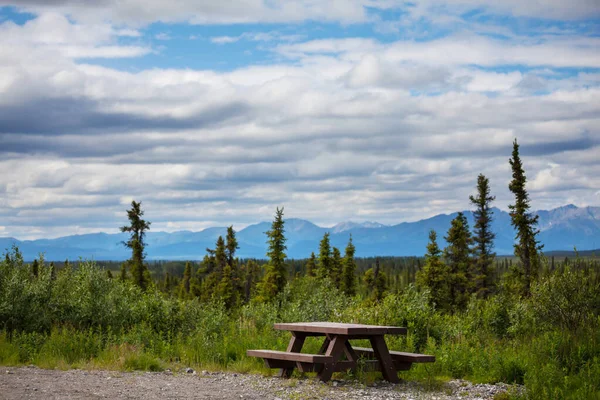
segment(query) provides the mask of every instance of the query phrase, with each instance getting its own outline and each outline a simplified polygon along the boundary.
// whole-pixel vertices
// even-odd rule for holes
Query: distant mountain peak
[[[342,222],[337,224],[331,228],[331,233],[338,233],[350,230],[356,228],[361,228],[372,229],[386,227],[387,225],[382,224],[378,222],[372,221],[367,221],[360,223],[355,222],[351,221]]]

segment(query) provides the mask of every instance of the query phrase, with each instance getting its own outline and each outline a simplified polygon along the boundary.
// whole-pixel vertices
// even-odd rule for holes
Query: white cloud
[[[0,51],[4,57],[11,58],[10,53],[42,52],[47,56],[51,53],[68,58],[110,58],[135,57],[149,53],[150,49],[146,47],[136,46],[125,46],[117,44],[117,37],[135,35],[133,30],[115,30],[110,24],[95,24],[83,25],[70,22],[66,17],[60,14],[50,12],[42,14],[36,18],[28,21],[22,26],[9,21],[0,23],[0,42],[4,51]]]
[[[155,229],[201,229],[209,224],[250,223],[271,218],[275,206],[286,205],[286,215],[308,218],[325,225],[358,216],[391,224],[467,207],[479,172],[489,177],[499,206],[504,207],[510,201],[508,159],[513,138],[519,138],[535,206],[554,207],[572,199],[574,189],[583,204],[597,202],[600,113],[600,64],[596,39],[556,38],[537,43],[502,41],[473,36],[450,37],[428,42],[402,41],[386,44],[370,39],[326,39],[281,45],[281,35],[244,34],[244,40],[277,41],[274,64],[248,66],[229,71],[151,68],[132,73],[76,61],[80,57],[123,57],[144,54],[148,48],[120,45],[119,36],[137,36],[104,23],[72,21],[58,14],[45,14],[21,26],[6,21],[0,25],[0,210],[6,234],[30,237],[114,229],[122,223],[124,206],[132,199],[142,200]],[[496,72],[495,67],[517,63],[536,67],[528,72]],[[593,67],[587,72],[562,76],[561,66]]]
[[[225,44],[234,43],[240,40],[242,36],[234,36],[236,37],[230,36],[220,36],[216,37],[211,37],[210,39],[212,43],[221,44]]]

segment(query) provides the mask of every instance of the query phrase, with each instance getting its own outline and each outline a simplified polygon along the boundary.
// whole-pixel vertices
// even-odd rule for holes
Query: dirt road
[[[112,371],[94,371],[72,370],[67,371],[47,370],[31,367],[16,368],[0,367],[0,399],[141,399],[145,400],[164,399],[327,399],[361,399],[365,400],[378,399],[492,399],[496,393],[506,390],[506,386],[490,385],[472,385],[463,381],[452,381],[435,392],[427,391],[415,383],[405,382],[396,385],[382,382],[378,382],[371,386],[366,386],[354,381],[334,381],[324,384],[313,378],[287,380],[278,378],[247,374],[197,372],[176,374],[169,372],[137,372],[128,373]]]

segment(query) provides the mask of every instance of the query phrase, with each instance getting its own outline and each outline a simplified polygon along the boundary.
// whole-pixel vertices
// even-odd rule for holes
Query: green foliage
[[[320,242],[319,249],[318,263],[317,276],[322,279],[330,276],[331,269],[332,263],[332,256],[330,242],[329,238],[331,233],[326,232]]]
[[[470,201],[476,208],[473,214],[475,221],[473,239],[476,245],[473,250],[475,259],[472,275],[476,293],[480,296],[485,297],[489,296],[494,290],[493,269],[493,262],[495,255],[492,250],[495,237],[491,227],[493,216],[493,212],[491,208],[491,202],[495,201],[495,196],[490,195],[489,181],[483,174],[479,174],[477,182],[477,196],[470,196]]]
[[[286,240],[284,235],[285,231],[284,227],[283,212],[283,206],[281,209],[277,208],[274,220],[270,230],[266,232],[268,239],[268,249],[267,254],[269,261],[266,268],[266,272],[263,280],[260,284],[260,299],[263,301],[271,301],[282,291],[286,284],[287,268],[285,261],[286,256],[285,252],[287,248],[285,244]]]
[[[556,327],[575,332],[586,327],[600,315],[600,297],[598,293],[600,289],[600,284],[594,282],[586,271],[573,271],[568,267],[562,272],[557,272],[539,282],[535,283],[532,288],[532,304],[539,322],[549,328]]]
[[[316,262],[316,258],[314,252],[312,252],[310,257],[309,258],[306,263],[306,276],[311,277],[315,277],[316,275],[316,271],[317,267]]]
[[[529,296],[531,292],[531,284],[537,277],[539,272],[540,262],[539,252],[542,248],[536,237],[540,231],[535,228],[538,222],[538,216],[529,212],[530,206],[529,196],[525,188],[526,182],[526,178],[522,163],[519,154],[519,146],[516,139],[513,143],[513,148],[512,157],[509,161],[512,169],[512,176],[513,178],[509,184],[509,188],[515,197],[515,204],[509,206],[511,219],[511,223],[517,232],[516,236],[517,242],[514,246],[515,250],[515,256],[519,257],[522,269],[521,280],[522,292],[524,296]]]
[[[144,212],[141,208],[141,202],[132,201],[130,210],[127,210],[129,224],[120,228],[122,232],[126,232],[131,234],[129,240],[123,244],[132,250],[132,256],[129,263],[132,281],[143,290],[147,289],[151,282],[150,276],[147,265],[144,262],[145,255],[144,253],[145,245],[144,238],[147,230],[149,230],[151,223],[142,219]],[[122,269],[122,279],[125,274]]]
[[[417,271],[416,282],[419,287],[426,288],[430,291],[430,302],[437,307],[441,309],[448,309],[450,304],[449,297],[450,296],[448,282],[449,284],[449,272],[448,267],[441,261],[441,251],[437,243],[437,233],[432,229],[429,234],[429,242],[427,246],[427,252],[425,256],[425,263],[421,270]]]
[[[448,268],[449,302],[448,306],[453,310],[463,310],[466,306],[471,288],[471,277],[469,273],[471,268],[471,245],[473,241],[471,237],[467,220],[463,213],[459,212],[456,218],[452,219],[451,226],[445,238],[449,245],[444,249],[444,255]]]
[[[330,274],[330,278],[336,288],[341,288],[342,272],[343,264],[341,254],[339,248],[333,247],[332,253]]]
[[[356,264],[354,259],[355,251],[355,247],[352,242],[352,238],[351,234],[348,243],[345,250],[345,254],[343,260],[342,280],[341,285],[342,290],[346,295],[350,296],[354,296],[356,293],[356,275],[355,277]]]

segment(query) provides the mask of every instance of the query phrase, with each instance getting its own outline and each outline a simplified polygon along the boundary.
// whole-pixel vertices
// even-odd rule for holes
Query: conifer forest
[[[271,226],[264,236],[269,248],[263,259],[242,259],[237,256],[239,247],[233,226],[209,248],[200,250],[206,254],[202,260],[178,261],[147,261],[145,235],[153,226],[145,219],[142,198],[132,202],[124,212],[121,230],[130,236],[123,245],[131,250],[131,258],[123,263],[79,260],[47,261],[42,255],[31,263],[25,262],[18,247],[6,250],[0,263],[0,365],[36,365],[46,368],[97,368],[152,371],[189,366],[199,368],[270,374],[260,360],[246,357],[246,349],[285,349],[290,334],[273,330],[275,322],[323,321],[359,323],[408,327],[408,335],[387,338],[390,349],[436,355],[436,363],[416,366],[400,374],[400,378],[433,384],[456,377],[476,382],[524,385],[525,391],[508,392],[510,398],[545,399],[577,399],[600,398],[600,258],[576,253],[567,257],[545,255],[527,187],[526,169],[515,139],[509,161],[512,174],[508,189],[515,196],[509,208],[515,234],[514,255],[495,255],[492,229],[494,196],[488,178],[480,173],[473,182],[473,194],[469,199],[476,220],[472,227],[461,212],[448,227],[444,240],[431,230],[427,249],[413,249],[424,257],[355,257],[356,248],[350,235],[345,248],[332,247],[327,232],[316,249],[304,259],[287,259],[284,207],[275,209]],[[320,342],[308,340],[307,348],[316,352]]]

